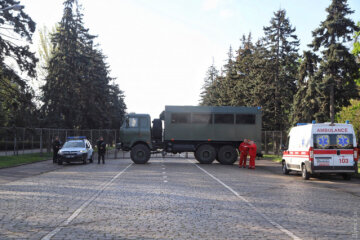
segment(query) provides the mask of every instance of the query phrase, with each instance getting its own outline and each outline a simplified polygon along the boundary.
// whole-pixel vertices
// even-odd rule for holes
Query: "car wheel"
[[[218,153],[218,160],[221,164],[226,165],[231,165],[237,160],[238,156],[238,154],[235,147],[228,145],[221,147]]]
[[[195,151],[196,159],[200,162],[198,163],[205,164],[211,164],[215,159],[216,155],[216,151],[214,147],[208,144],[204,144],[206,145],[202,145]]]
[[[308,180],[310,178],[310,174],[307,170],[305,165],[302,165],[302,177],[304,180]]]
[[[291,170],[288,170],[287,166],[286,161],[283,161],[282,166],[282,171],[284,175],[289,175],[290,171]]]

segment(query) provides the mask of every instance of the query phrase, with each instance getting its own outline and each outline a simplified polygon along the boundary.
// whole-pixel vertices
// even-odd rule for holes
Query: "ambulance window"
[[[314,137],[314,147],[317,149],[351,149],[354,147],[353,144],[353,136],[350,134],[315,134]]]
[[[217,124],[234,124],[234,114],[215,114],[214,117],[215,115],[214,123]]]
[[[236,114],[236,124],[255,124],[255,119],[256,119],[254,114]]]
[[[190,113],[172,113],[171,116],[171,123],[175,124],[179,124],[190,123]]]
[[[314,140],[314,147],[318,149],[325,149],[330,147],[330,136],[328,135],[315,135]]]
[[[212,122],[212,114],[204,113],[193,113],[192,119],[192,123],[205,124],[211,124]]]

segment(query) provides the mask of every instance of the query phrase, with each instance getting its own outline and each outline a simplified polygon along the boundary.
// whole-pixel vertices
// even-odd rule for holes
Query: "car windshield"
[[[353,144],[353,136],[350,134],[314,134],[314,148],[317,149],[351,149],[354,147]]]
[[[63,147],[64,148],[85,148],[85,144],[84,142],[76,141],[69,141],[71,142],[66,142]]]

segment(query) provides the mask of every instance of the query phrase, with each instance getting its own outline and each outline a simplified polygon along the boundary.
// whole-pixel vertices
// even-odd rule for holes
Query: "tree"
[[[292,125],[301,122],[310,122],[315,119],[318,122],[322,122],[323,118],[323,111],[320,110],[320,102],[322,101],[321,86],[318,84],[322,81],[317,74],[318,68],[318,64],[320,60],[318,56],[310,51],[304,51],[299,68],[297,85],[298,89],[294,97],[293,107],[291,119],[292,119]]]
[[[0,115],[2,115],[0,122],[1,126],[14,124],[21,125],[25,124],[24,117],[27,117],[35,111],[35,107],[32,102],[33,91],[28,87],[26,80],[19,76],[19,72],[26,74],[29,77],[35,77],[36,72],[35,69],[37,60],[34,53],[30,52],[28,45],[23,45],[20,39],[24,40],[31,43],[32,35],[35,30],[35,22],[22,10],[18,11],[10,10],[1,11],[0,18],[0,29],[6,29],[10,33],[0,33]],[[4,0],[0,2],[0,9],[6,9],[18,3],[13,0]]]
[[[271,86],[267,86],[267,91],[273,91],[273,106],[269,105],[273,110],[274,125],[269,128],[275,130],[283,130],[287,128],[289,124],[289,118],[291,106],[296,89],[296,77],[298,66],[298,57],[299,59],[298,51],[299,41],[295,33],[296,29],[292,27],[288,18],[286,18],[286,10],[278,10],[274,15],[270,22],[270,26],[264,28],[265,37],[264,39],[264,43],[269,55],[267,59],[269,62],[270,67],[268,75],[272,81]]]
[[[42,110],[45,120],[45,124],[50,127],[83,128],[109,128],[112,126],[119,126],[126,109],[123,93],[117,85],[110,83],[114,80],[109,76],[110,73],[109,68],[105,61],[106,57],[103,54],[93,42],[95,36],[89,34],[89,30],[84,27],[81,12],[76,0],[66,0],[64,3],[64,13],[62,18],[58,25],[56,32],[51,35],[51,41],[53,45],[51,56],[48,62],[46,82],[42,87],[43,93],[42,99],[43,103]]]
[[[206,73],[206,76],[204,80],[204,84],[202,88],[203,89],[200,95],[200,105],[206,106],[213,105],[214,105],[216,99],[215,95],[215,91],[214,87],[216,83],[219,73],[215,66],[214,65],[214,61],[211,66],[208,69]]]
[[[345,45],[347,42],[351,41],[352,34],[359,29],[352,20],[346,17],[354,12],[348,7],[347,0],[332,0],[331,5],[325,10],[328,14],[325,21],[321,22],[320,26],[312,32],[313,38],[313,42],[309,45],[316,52],[321,50],[322,59],[320,63],[319,74],[321,75],[323,88],[324,88],[322,105],[323,107],[328,106],[328,108],[324,109],[326,115],[330,118],[331,122],[334,122],[335,114],[341,107],[350,105],[350,99],[358,97],[358,92],[355,81],[353,81],[359,77],[358,65],[355,60],[355,57],[351,54],[349,50]]]

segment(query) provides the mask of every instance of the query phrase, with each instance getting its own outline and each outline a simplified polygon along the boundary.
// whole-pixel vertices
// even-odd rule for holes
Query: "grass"
[[[11,167],[12,167],[24,164],[37,162],[40,161],[47,160],[52,158],[52,153],[42,153],[44,154],[36,153],[32,153],[28,154],[23,154],[15,156],[14,155],[8,156],[0,156],[0,168]]]
[[[282,160],[282,156],[280,155],[276,155],[264,154],[263,158],[266,159],[271,160],[275,162],[281,162]]]

